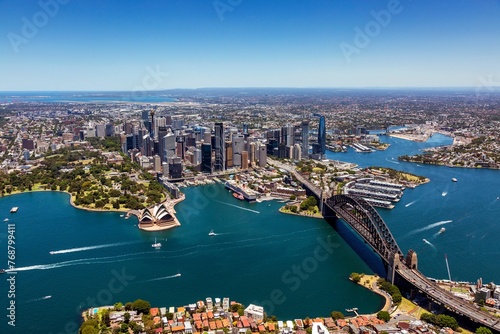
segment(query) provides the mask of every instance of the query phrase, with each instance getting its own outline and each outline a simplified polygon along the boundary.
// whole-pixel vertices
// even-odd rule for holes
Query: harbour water
[[[125,219],[118,213],[101,213],[79,210],[70,206],[67,194],[47,192],[21,194],[0,199],[0,212],[15,225],[17,273],[15,277],[16,327],[7,326],[9,273],[0,276],[0,308],[3,312],[0,324],[0,333],[17,333],[35,331],[41,333],[74,333],[79,325],[81,311],[91,306],[145,299],[158,306],[178,306],[209,297],[228,297],[246,304],[253,302],[263,304],[268,312],[284,319],[311,316],[324,316],[335,310],[356,307],[363,313],[376,312],[382,305],[384,299],[346,280],[350,272],[370,272],[376,263],[365,263],[364,258],[374,258],[373,253],[341,223],[336,231],[324,220],[279,214],[277,210],[283,204],[278,202],[248,203],[235,200],[221,185],[183,189],[187,199],[176,207],[182,226],[168,231],[149,233],[138,230],[135,219]],[[416,153],[424,147],[449,144],[449,138],[435,134],[428,143],[417,143],[381,136],[392,145],[388,150],[366,154],[354,153],[329,153],[329,158],[355,162],[361,166],[380,165],[408,171],[429,177],[430,183],[405,191],[402,199],[393,210],[378,209],[404,252],[411,247],[418,252],[420,270],[429,277],[447,278],[444,254],[448,255],[452,279],[470,281],[482,276],[484,281],[500,281],[500,249],[496,248],[500,227],[498,218],[500,211],[500,184],[499,171],[440,167],[398,162],[397,155]],[[7,223],[3,223],[0,235],[0,269],[7,266]],[[156,237],[163,247],[155,251],[151,246]],[[8,212],[12,206],[19,206],[19,211],[13,215]],[[446,227],[446,233],[437,234],[441,227]],[[207,236],[213,228],[217,236]],[[361,251],[361,257],[351,248]],[[454,176],[459,182],[450,182]]]

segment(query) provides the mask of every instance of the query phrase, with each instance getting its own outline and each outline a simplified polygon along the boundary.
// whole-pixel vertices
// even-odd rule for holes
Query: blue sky
[[[500,85],[500,0],[273,0],[40,0],[0,0],[0,91],[35,90],[127,90],[215,87],[439,87]],[[376,20],[374,13],[389,13],[390,17],[382,15],[381,21]]]

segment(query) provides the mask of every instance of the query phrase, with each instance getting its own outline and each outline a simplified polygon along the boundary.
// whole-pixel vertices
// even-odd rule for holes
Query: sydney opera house
[[[159,230],[166,229],[180,225],[176,218],[169,212],[167,206],[163,203],[145,209],[140,211],[138,218],[139,220],[139,228],[146,230]]]

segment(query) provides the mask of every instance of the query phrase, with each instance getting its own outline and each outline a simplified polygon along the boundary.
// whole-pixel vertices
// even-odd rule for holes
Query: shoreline
[[[290,211],[284,211],[282,210],[285,206],[282,207],[278,210],[280,213],[287,214],[304,217],[310,218],[323,219],[325,218],[321,215],[310,215],[298,213],[294,213]]]
[[[356,284],[361,286],[385,298],[385,303],[383,307],[380,311],[386,311],[390,313],[392,313],[388,311],[390,311],[393,305],[392,298],[385,292],[378,288],[377,284],[377,280],[378,276],[372,275],[367,275],[365,274],[360,281],[356,283]],[[363,283],[368,279],[369,281],[369,285],[371,282],[371,286],[368,286]],[[371,314],[372,315],[376,315],[378,312]]]

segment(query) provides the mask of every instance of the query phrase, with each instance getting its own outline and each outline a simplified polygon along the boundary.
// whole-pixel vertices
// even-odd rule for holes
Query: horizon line
[[[246,89],[297,89],[310,90],[314,89],[321,90],[319,89],[342,90],[354,90],[371,89],[375,90],[386,89],[412,89],[419,90],[426,89],[433,90],[444,89],[448,90],[455,89],[474,89],[476,90],[481,89],[496,88],[494,89],[500,88],[500,85],[492,85],[488,86],[375,86],[353,87],[303,87],[255,86],[227,87],[208,87],[186,88],[170,88],[155,90],[142,90],[138,92],[147,93],[181,90],[192,90],[190,91],[200,90],[219,89],[223,90]],[[118,90],[114,89],[104,90],[94,90],[84,89],[82,90],[0,90],[0,93],[11,93],[34,92],[96,92],[119,93],[125,92],[130,93],[136,91],[130,90]]]

